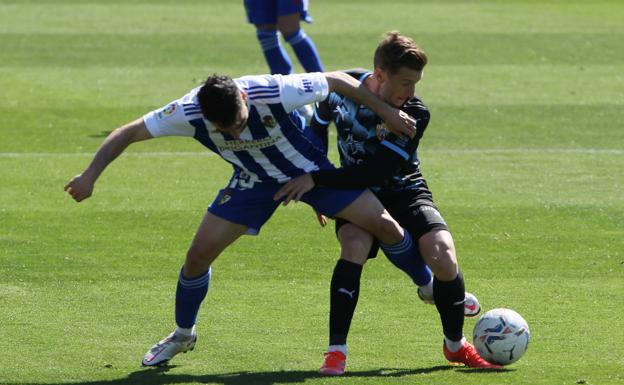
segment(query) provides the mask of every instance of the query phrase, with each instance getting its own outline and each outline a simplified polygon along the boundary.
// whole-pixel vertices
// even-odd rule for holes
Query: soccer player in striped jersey
[[[179,276],[176,291],[175,319],[177,327],[174,332],[153,346],[145,355],[142,362],[148,366],[160,365],[167,362],[177,354],[194,348],[197,338],[195,326],[198,310],[207,293],[211,275],[211,264],[223,250],[244,234],[258,234],[261,228],[280,204],[273,196],[283,184],[293,178],[308,172],[332,168],[322,149],[313,145],[304,134],[303,118],[295,111],[300,106],[324,100],[330,92],[337,92],[367,106],[384,118],[390,128],[413,135],[415,131],[415,121],[403,112],[388,105],[361,85],[357,79],[341,72],[283,75],[246,76],[235,79],[225,76],[214,75],[182,97],[115,130],[106,138],[85,170],[70,180],[64,189],[78,202],[91,196],[96,181],[105,168],[133,142],[174,135],[194,138],[233,166],[233,175],[208,208],[189,248]],[[322,214],[343,218],[367,230],[383,242],[382,247],[399,258],[404,254],[415,255],[417,250],[409,234],[396,223],[370,191],[361,189],[338,189],[318,187],[300,198]]]
[[[500,368],[483,360],[463,335],[464,315],[475,316],[480,306],[474,296],[465,292],[463,276],[459,268],[452,236],[446,223],[433,202],[433,197],[420,171],[417,148],[430,119],[430,113],[421,100],[414,96],[416,82],[421,80],[427,60],[425,53],[411,39],[396,32],[390,32],[379,45],[374,55],[374,72],[356,70],[347,72],[389,104],[402,109],[417,121],[417,131],[414,137],[403,136],[387,131],[383,121],[371,110],[339,92],[333,93],[317,106],[311,127],[327,147],[327,127],[332,120],[337,128],[339,153],[343,168],[314,171],[291,180],[276,195],[276,199],[297,200],[308,190],[320,186],[339,188],[370,188],[399,223],[409,231],[418,244],[421,256],[434,273],[432,294],[419,287],[418,293],[422,300],[433,300],[440,315],[444,334],[443,353],[448,360],[479,368]],[[347,354],[346,340],[358,298],[362,268],[367,259],[375,256],[378,250],[375,238],[347,220],[336,218],[336,232],[342,248],[341,258],[336,265],[330,286],[330,341],[321,372],[328,375],[344,374]],[[393,263],[408,274],[417,285],[424,285],[412,259],[387,255]]]

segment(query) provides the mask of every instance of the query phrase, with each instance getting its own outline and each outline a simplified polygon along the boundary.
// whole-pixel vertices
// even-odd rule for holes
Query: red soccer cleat
[[[471,368],[494,369],[502,369],[502,366],[489,363],[480,356],[472,344],[466,342],[458,352],[450,352],[444,343],[443,352],[446,359],[452,364],[463,364]]]
[[[333,376],[343,375],[345,373],[346,359],[346,355],[339,351],[333,351],[331,352],[326,352],[324,355],[324,361],[322,366],[319,371],[321,374]]]

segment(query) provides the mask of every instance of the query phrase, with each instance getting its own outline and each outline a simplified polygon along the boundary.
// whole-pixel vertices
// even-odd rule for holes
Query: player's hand
[[[318,221],[322,228],[326,226],[328,222],[328,218],[326,216],[315,210],[314,209]]]
[[[406,135],[412,138],[416,135],[417,123],[415,119],[405,112],[401,110],[393,108],[390,108],[390,111],[387,115],[384,120],[386,124],[387,129],[400,137]]]
[[[292,199],[296,202],[299,201],[304,194],[314,188],[315,184],[310,174],[305,174],[290,180],[289,182],[288,182],[278,190],[274,196],[274,200],[277,201],[284,198],[283,205],[286,206]]]
[[[85,199],[89,198],[92,194],[94,186],[94,180],[83,173],[76,176],[70,180],[64,188],[67,193],[72,196],[72,198],[78,202],[80,202]]]

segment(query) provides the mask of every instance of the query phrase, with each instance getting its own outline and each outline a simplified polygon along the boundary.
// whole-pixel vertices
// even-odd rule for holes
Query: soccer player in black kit
[[[373,73],[362,70],[346,71],[361,81],[363,85],[393,106],[398,107],[418,121],[414,137],[398,136],[385,130],[383,123],[373,112],[335,93],[331,94],[317,106],[311,128],[327,148],[327,128],[332,120],[338,130],[338,145],[342,168],[316,171],[291,180],[276,194],[275,199],[286,196],[285,205],[291,200],[297,201],[306,192],[315,186],[346,188],[371,188],[392,216],[411,233],[413,239],[417,240],[421,256],[433,272],[433,299],[440,316],[444,333],[443,354],[449,362],[463,364],[469,367],[495,369],[500,367],[489,363],[480,357],[473,345],[466,341],[463,331],[466,297],[463,276],[458,265],[453,239],[447,225],[434,204],[432,195],[420,171],[417,148],[430,119],[429,111],[420,99],[414,96],[415,86],[422,77],[427,58],[425,54],[411,39],[396,32],[389,32],[376,49]],[[343,251],[333,273],[330,291],[330,343],[320,372],[329,375],[344,374],[346,361],[346,339],[357,301],[363,264],[377,253],[378,243],[371,235],[349,222],[336,220],[336,231]],[[400,268],[400,261],[391,261]]]

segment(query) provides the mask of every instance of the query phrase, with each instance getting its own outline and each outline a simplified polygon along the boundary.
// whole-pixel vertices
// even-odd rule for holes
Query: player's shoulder
[[[338,71],[346,74],[361,82],[367,77],[371,75],[371,72],[363,68],[351,68],[353,69],[340,70]],[[336,92],[332,92],[325,101],[326,102],[333,106],[339,105],[343,103],[346,98],[342,95]]]
[[[283,83],[281,80],[281,75],[272,75],[267,74],[263,75],[248,75],[233,79],[239,88],[241,90],[246,94],[249,102],[254,105],[276,104],[281,102],[281,97],[280,97],[283,87]]]
[[[406,110],[411,109],[427,110],[428,112],[428,108],[421,98],[417,96],[413,96],[406,101],[402,107],[402,109]]]
[[[253,91],[261,89],[269,89],[276,90],[290,87],[301,88],[306,90],[314,84],[319,83],[319,79],[324,79],[323,73],[317,72],[312,73],[304,73],[284,75],[278,74],[252,75],[244,76],[234,79],[238,86],[245,91],[249,90]]]
[[[359,68],[355,68],[344,70],[339,71],[347,74],[361,82],[367,77],[371,75],[373,73],[372,72],[366,69],[357,67]]]
[[[254,90],[264,88],[277,88],[281,82],[280,81],[281,75],[275,75],[266,74],[262,75],[248,75],[233,79],[239,88],[245,91],[250,90]]]

